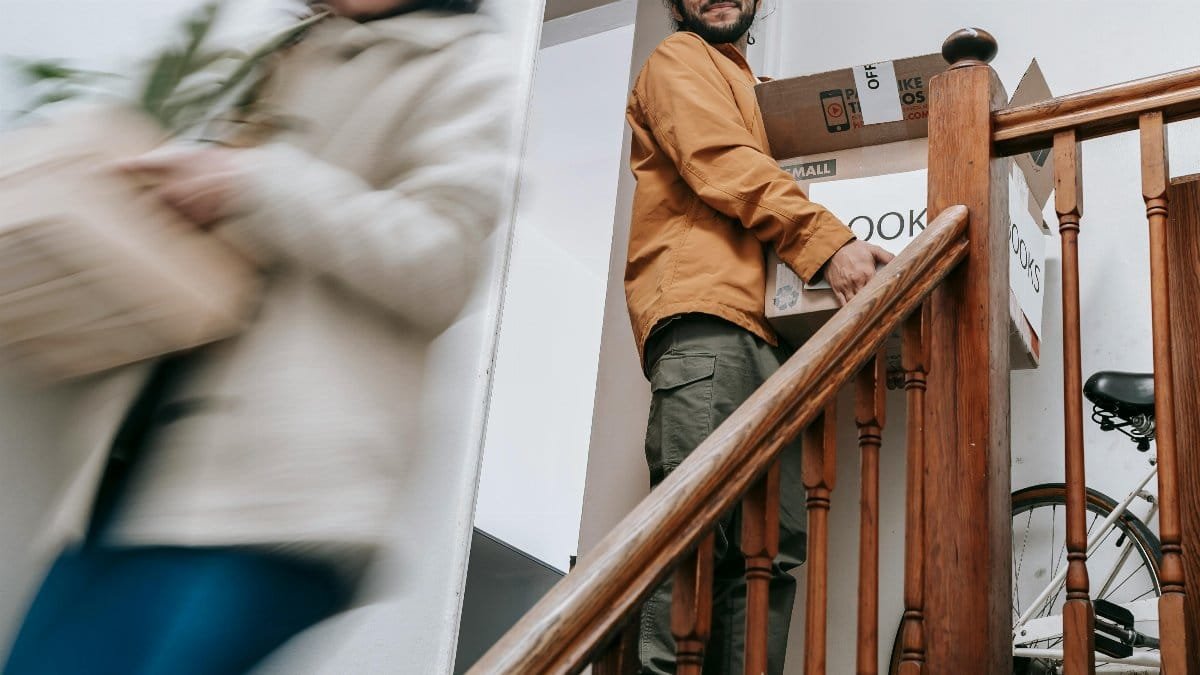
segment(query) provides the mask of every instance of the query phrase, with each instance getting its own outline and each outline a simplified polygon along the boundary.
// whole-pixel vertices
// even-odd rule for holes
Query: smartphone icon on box
[[[822,91],[819,95],[828,132],[838,132],[850,130],[850,121],[842,89]]]

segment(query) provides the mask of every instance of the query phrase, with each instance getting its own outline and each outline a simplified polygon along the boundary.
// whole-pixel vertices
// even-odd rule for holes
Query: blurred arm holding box
[[[34,125],[0,136],[0,354],[12,364],[49,381],[81,376],[225,338],[239,331],[254,308],[259,283],[251,262],[224,242],[197,229],[159,201],[132,177],[119,173],[115,163],[154,149],[165,137],[163,130],[132,110],[115,107],[84,107],[48,123]]]
[[[329,138],[343,149],[313,147],[315,143],[284,134],[274,142],[239,151],[239,186],[232,207],[236,215],[217,229],[216,235],[266,266],[282,260],[316,272],[395,315],[402,322],[430,335],[442,331],[460,311],[475,279],[480,243],[491,229],[498,204],[498,185],[508,160],[491,141],[504,117],[497,114],[503,94],[496,83],[504,83],[496,64],[480,64],[435,74],[440,78],[454,77],[458,87],[429,87],[414,100],[412,83],[402,78],[380,84],[362,109],[380,115],[407,108],[406,127],[413,130],[388,143],[367,147],[350,139]],[[321,118],[322,109],[311,103],[305,108]],[[327,155],[324,162],[313,155],[320,151]]]
[[[219,15],[220,3],[205,4],[183,21],[181,43],[163,47],[138,78],[104,75],[110,89],[95,87],[97,73],[77,70],[56,61],[17,63],[34,92],[42,91],[33,105],[58,104],[47,117],[0,136],[0,359],[48,382],[78,377],[217,341],[240,332],[254,310],[261,283],[252,262],[226,243],[201,231],[158,199],[138,177],[122,174],[117,164],[157,148],[172,137],[193,130],[248,92],[263,61],[327,16],[320,13],[278,31],[251,52],[209,46],[208,40]],[[103,99],[81,105],[69,99],[78,97]]]
[[[320,93],[306,84],[313,68],[328,68],[329,54],[369,48],[389,36],[320,27],[298,46],[293,39],[327,17],[321,14],[286,28],[228,68],[223,80],[200,71],[168,78],[185,54],[202,64],[222,60],[200,48],[217,11],[211,5],[186,24],[190,43],[161,55],[135,100],[74,108],[0,137],[0,357],[48,381],[76,378],[227,338],[243,329],[257,307],[263,275],[279,264],[305,269],[375,304],[418,332],[435,335],[460,312],[476,274],[478,245],[492,226],[496,185],[508,162],[491,143],[505,117],[497,114],[501,63],[477,63],[466,69],[451,59],[425,69],[419,96],[411,74],[386,61],[371,66],[380,83],[365,98],[341,100],[330,87]],[[170,124],[202,126],[207,118],[218,137],[247,147],[224,151],[232,167],[226,217],[206,233],[159,200],[144,180],[155,176],[122,174],[117,165],[160,148],[177,131]],[[230,89],[251,79],[250,67],[284,46],[289,58],[276,61],[237,111],[224,112]],[[377,129],[392,124],[389,142],[367,145],[350,130]],[[214,110],[189,111],[185,104],[208,99]],[[188,147],[174,143],[180,159],[188,161]],[[440,85],[451,77],[457,86]]]

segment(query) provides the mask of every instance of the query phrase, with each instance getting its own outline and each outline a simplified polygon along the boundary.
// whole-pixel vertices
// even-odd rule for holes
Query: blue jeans
[[[287,639],[345,607],[350,590],[326,564],[248,549],[224,548],[106,548],[91,546],[62,554],[48,573],[23,623],[3,673],[9,675],[216,675],[246,672]]]
[[[343,609],[352,597],[352,585],[341,578],[331,564],[251,548],[117,547],[105,545],[103,535],[110,529],[141,453],[152,450],[158,407],[189,365],[188,356],[161,361],[121,425],[94,506],[87,538],[81,547],[61,553],[45,578],[24,620],[2,675],[218,675],[244,673],[294,635]]]

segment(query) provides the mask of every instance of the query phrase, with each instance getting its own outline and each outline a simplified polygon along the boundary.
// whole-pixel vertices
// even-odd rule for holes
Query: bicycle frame
[[[1100,543],[1111,530],[1119,519],[1128,511],[1128,507],[1144,488],[1157,474],[1157,464],[1154,464],[1149,472],[1138,484],[1117,506],[1102,523],[1098,530],[1089,539],[1087,546],[1087,556],[1091,556]],[[1021,631],[1030,621],[1035,613],[1053,596],[1060,592],[1067,575],[1067,566],[1063,565],[1046,587],[1028,607],[1013,625],[1013,637],[1017,639]],[[1105,581],[1102,587],[1106,589],[1132,550],[1133,543],[1131,539],[1125,543],[1125,547],[1120,555],[1114,568],[1105,575]],[[1028,637],[1022,636],[1025,642],[1029,641]]]
[[[1053,615],[1031,620],[1022,628],[1021,644],[1014,642],[1013,656],[1062,661],[1064,651],[1060,648],[1036,648],[1019,646],[1026,643],[1061,638],[1063,634],[1062,619],[1061,615]],[[1107,665],[1122,666],[1120,672],[1132,672],[1124,668],[1128,666],[1158,667],[1161,658],[1157,652],[1136,652],[1132,657],[1119,659],[1096,653],[1096,665]],[[1150,621],[1157,620],[1157,597],[1137,601],[1124,606],[1134,614],[1136,621]],[[1157,672],[1157,670],[1150,670],[1146,672]]]
[[[1145,667],[1147,673],[1158,673],[1161,666],[1161,661],[1157,653],[1138,654],[1124,659],[1113,659],[1097,655],[1096,665],[1118,665],[1122,667],[1121,672],[1128,673],[1126,666],[1136,666]],[[1014,648],[1013,653],[1014,657],[1022,657],[1060,661],[1065,657],[1062,649],[1046,649]],[[1138,672],[1142,672],[1139,668]]]
[[[1062,637],[1062,616],[1047,616],[1034,620],[1033,615],[1060,593],[1067,578],[1067,566],[1062,566],[1038,596],[1013,625],[1013,656],[1050,659],[1062,662],[1063,654],[1062,649],[1035,649],[1023,646],[1041,640]],[[1091,556],[1134,501],[1158,473],[1158,464],[1152,464],[1150,472],[1117,505],[1087,541],[1087,556]],[[1132,657],[1119,659],[1104,657],[1103,663],[1155,668],[1160,664],[1158,652],[1148,653],[1136,653]],[[1124,545],[1112,568],[1105,575],[1099,593],[1104,593],[1112,583],[1133,550],[1134,543],[1131,537]],[[1149,523],[1158,510],[1155,502],[1144,519]],[[1150,602],[1147,607],[1157,617],[1157,602]],[[1133,604],[1148,604],[1143,601]],[[1101,657],[1097,655],[1098,665]]]

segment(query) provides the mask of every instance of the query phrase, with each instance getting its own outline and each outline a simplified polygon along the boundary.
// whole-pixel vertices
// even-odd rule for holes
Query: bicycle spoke
[[[1152,586],[1149,590],[1133,599],[1129,602],[1136,602],[1145,598],[1150,595],[1155,593],[1156,589]]]
[[[1114,588],[1108,597],[1113,597],[1117,591],[1135,575],[1142,568],[1137,568],[1132,572],[1119,584]]]
[[[1052,579],[1058,572],[1066,553],[1066,543],[1065,538],[1056,560],[1052,563],[1052,567],[1050,575]],[[1050,599],[1049,603],[1046,607],[1047,613],[1051,612],[1061,594],[1065,589],[1065,585],[1060,585],[1053,597]],[[1051,541],[1051,545],[1053,545],[1054,539],[1054,526],[1056,523],[1056,507],[1052,512]]]
[[[1014,582],[1014,597],[1016,608],[1016,616],[1013,620],[1021,615],[1020,604],[1019,579],[1025,552],[1027,547],[1033,512],[1031,508],[1027,513],[1026,522],[1022,538],[1022,543],[1019,555],[1016,560]]]
[[[1121,529],[1120,521],[1118,521],[1108,531],[1100,541],[1096,544],[1095,548],[1098,552],[1103,547],[1112,536],[1114,532],[1121,531],[1122,535],[1128,536],[1126,532]]]
[[[1052,613],[1053,609],[1056,605],[1058,600],[1065,588],[1065,584],[1060,584],[1058,589],[1047,601],[1045,608],[1045,613],[1041,616],[1046,616]]]
[[[1057,505],[1053,505],[1051,512],[1051,533],[1050,531],[1051,556],[1050,560],[1051,576],[1052,577],[1056,574],[1057,569],[1053,552],[1053,544],[1055,540],[1055,535],[1054,537],[1057,509]]]

